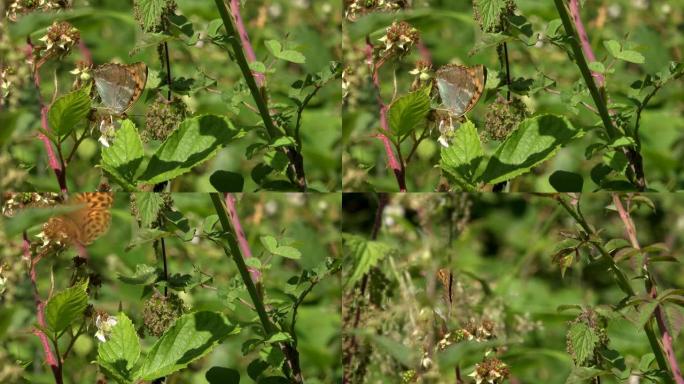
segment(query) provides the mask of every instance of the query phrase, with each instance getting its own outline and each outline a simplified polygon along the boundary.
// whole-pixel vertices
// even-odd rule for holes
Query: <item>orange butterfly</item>
[[[50,218],[43,226],[43,231],[46,237],[52,241],[70,244],[75,244],[86,245],[90,244],[98,237],[107,231],[110,225],[111,219],[110,209],[113,202],[113,194],[109,192],[89,192],[75,195],[67,204],[75,204],[82,205],[82,208],[64,215]]]

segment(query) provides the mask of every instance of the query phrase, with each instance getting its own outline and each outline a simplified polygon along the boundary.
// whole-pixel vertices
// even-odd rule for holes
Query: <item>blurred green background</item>
[[[139,50],[133,49],[142,43],[143,34],[133,15],[133,1],[107,0],[84,1],[74,0],[72,10],[22,15],[16,22],[2,21],[2,64],[15,67],[12,101],[7,109],[0,109],[0,172],[7,175],[0,186],[12,190],[58,191],[58,185],[49,167],[42,143],[35,136],[41,124],[36,92],[23,54],[27,35],[36,41],[55,20],[67,20],[80,30],[82,40],[92,52],[94,63],[144,61],[149,67],[148,88],[159,85],[162,68],[155,44]],[[271,106],[288,101],[290,86],[310,73],[316,73],[328,68],[329,61],[340,61],[340,39],[341,3],[334,2],[272,0],[245,1],[241,12],[258,60],[264,61],[273,72],[268,75],[267,83]],[[238,67],[225,50],[206,40],[210,21],[220,19],[214,1],[179,0],[176,13],[188,18],[200,38],[193,46],[181,41],[170,42],[171,70],[175,83],[190,89],[181,92],[189,110],[195,114],[211,113],[228,116],[234,124],[247,130],[262,122],[257,114],[240,104],[235,108],[230,104],[241,89],[246,89]],[[302,127],[304,164],[311,187],[320,191],[337,190],[341,187],[341,157],[340,84],[336,79],[322,88],[303,115]],[[208,178],[216,170],[239,172],[245,179],[245,191],[255,190],[256,185],[249,174],[259,158],[248,160],[244,151],[259,138],[252,132],[246,137],[231,143],[215,157],[172,182],[172,191],[213,191]],[[68,179],[69,188],[76,191],[95,190],[100,180],[101,172],[92,166],[99,163],[100,147],[98,141],[88,138],[79,148],[76,158],[69,166]],[[76,76],[69,73],[82,58],[76,46],[71,54],[58,63],[51,62],[42,68],[42,96],[50,101],[53,90],[53,73],[57,74],[60,94],[68,92]],[[289,45],[306,55],[306,62],[301,65],[273,59],[263,42],[273,39]],[[156,98],[147,90],[129,113],[142,132],[146,108]],[[151,142],[146,145],[146,154],[150,155],[159,143]],[[243,99],[253,107],[251,95]]]
[[[450,331],[465,326],[466,322],[485,318],[494,322],[501,353],[493,353],[488,357],[497,357],[510,367],[510,383],[565,383],[574,363],[566,352],[566,331],[579,311],[558,311],[561,305],[579,305],[583,306],[616,305],[624,296],[604,264],[587,262],[588,249],[580,250],[581,261],[569,268],[562,278],[559,266],[551,260],[566,234],[576,233],[575,221],[550,197],[521,194],[487,194],[392,194],[384,212],[378,240],[396,249],[395,255],[387,251],[370,274],[367,289],[372,303],[364,307],[357,336],[368,334],[366,340],[372,350],[367,367],[366,383],[385,382],[401,383],[400,375],[411,368],[420,371],[423,359],[427,357],[433,362],[418,382],[431,383],[454,383],[454,365],[459,362],[462,376],[466,383],[476,382],[467,376],[483,358],[485,348],[453,347],[440,352],[435,350],[441,322],[435,311],[445,311],[441,287],[435,275],[439,268],[447,268],[453,272],[454,305]],[[648,194],[655,205],[653,212],[644,205],[636,207],[632,213],[641,246],[663,242],[679,262],[652,263],[648,266],[657,283],[658,293],[684,287],[684,269],[681,264],[681,255],[684,250],[684,194]],[[621,353],[627,367],[636,368],[642,357],[652,351],[642,327],[619,315],[611,320],[607,329],[611,348]],[[610,194],[583,194],[580,199],[583,214],[588,222],[601,232],[602,239],[625,238],[624,226],[613,206]],[[376,196],[368,194],[345,194],[343,204],[343,232],[369,238],[377,204]],[[669,302],[667,309],[670,330],[674,337],[673,343],[680,366],[684,363],[684,336],[681,332],[682,307]],[[639,277],[641,264],[634,258],[619,263],[637,294],[644,293],[644,281]],[[358,298],[358,290],[348,284],[343,293]],[[351,270],[343,268],[343,282],[349,279]],[[608,377],[601,377],[601,383],[616,383]]]
[[[372,137],[379,129],[379,113],[374,91],[370,83],[362,49],[368,34],[375,45],[393,20],[405,20],[418,30],[425,45],[431,53],[434,69],[451,62],[467,65],[484,64],[489,70],[489,79],[485,95],[468,115],[482,133],[488,107],[496,98],[492,82],[501,70],[495,48],[491,47],[471,56],[469,52],[483,35],[474,19],[472,1],[444,0],[414,0],[412,9],[396,13],[373,14],[361,17],[354,23],[345,20],[344,52],[346,65],[354,67],[355,77],[350,85],[349,99],[343,109],[344,148],[344,191],[398,191],[393,173],[386,167],[386,157],[380,140]],[[645,65],[617,62],[607,81],[607,89],[614,102],[625,102],[630,85],[645,76],[667,68],[669,61],[682,61],[684,0],[664,1],[602,0],[583,3],[582,17],[598,60],[612,62],[602,42],[606,40],[630,41],[646,57]],[[641,130],[645,173],[650,188],[657,190],[678,190],[684,186],[684,95],[681,78],[662,89],[643,113]],[[516,42],[508,44],[512,80],[520,78],[537,80],[543,74],[557,82],[554,93],[545,91],[523,98],[531,114],[550,113],[567,116],[577,126],[588,130],[598,121],[597,117],[582,106],[573,109],[568,103],[577,82],[582,82],[578,68],[561,49],[545,41],[531,46]],[[510,191],[554,191],[547,179],[556,170],[575,172],[585,176],[584,192],[597,189],[589,176],[591,169],[602,160],[599,154],[588,160],[584,156],[586,147],[597,140],[596,133],[590,132],[560,151],[556,157],[534,169],[532,173],[513,179]],[[423,141],[407,170],[407,191],[434,191],[439,181],[439,145],[436,132],[431,139]],[[397,96],[408,93],[413,76],[408,73],[420,57],[414,48],[412,53],[401,62],[387,63],[380,71],[383,99],[387,103],[391,102],[394,91],[393,82],[396,74]],[[515,0],[519,11],[531,23],[534,34],[544,33],[549,22],[559,17],[553,1]],[[497,143],[491,140],[485,147],[490,154]],[[404,154],[410,149],[409,143],[405,143]],[[593,105],[590,98],[583,98],[588,104]]]
[[[267,304],[278,305],[282,300],[289,279],[332,258],[340,257],[339,227],[341,199],[340,195],[262,193],[241,195],[237,204],[239,216],[254,256],[260,259],[263,266],[263,282]],[[187,274],[194,277],[213,277],[206,287],[199,286],[179,294],[189,310],[210,310],[224,312],[231,322],[243,324],[241,334],[229,337],[207,356],[168,378],[169,383],[208,383],[204,376],[211,367],[224,367],[237,370],[241,376],[241,383],[253,382],[246,374],[247,365],[257,356],[257,352],[241,353],[243,343],[258,336],[252,325],[256,313],[230,296],[239,279],[239,274],[232,259],[228,258],[220,247],[202,235],[190,240],[169,237],[166,242],[169,274]],[[5,265],[2,275],[5,280],[4,289],[0,297],[0,383],[54,383],[54,379],[44,359],[38,338],[30,332],[36,320],[31,288],[22,256],[21,235],[8,238],[0,222],[0,265]],[[115,194],[112,224],[109,231],[87,248],[90,268],[102,278],[102,286],[93,303],[95,310],[116,314],[120,307],[132,320],[137,329],[142,326],[142,312],[147,299],[143,298],[142,286],[127,285],[118,279],[119,275],[132,276],[138,263],[161,267],[161,261],[155,259],[152,243],[124,250],[139,229],[130,212],[128,194]],[[337,276],[326,276],[316,285],[299,308],[296,329],[303,376],[307,383],[334,383],[341,378],[340,333],[340,288]],[[93,336],[96,330],[92,325],[85,334],[77,339],[73,352],[67,359],[64,371],[66,383],[96,383],[97,365],[89,363],[97,357],[97,341]],[[38,266],[38,285],[42,298],[47,297],[53,283],[55,291],[66,288],[73,270],[72,259],[77,253],[72,248],[55,259],[43,259]],[[179,193],[172,196],[176,207],[200,234],[210,220],[204,220],[215,213],[209,194]],[[266,235],[293,238],[302,255],[298,261],[270,255],[264,249],[259,238]],[[142,340],[143,348],[149,347],[155,339],[149,336]],[[239,298],[249,303],[249,296],[240,294]],[[30,233],[40,232],[39,222]]]

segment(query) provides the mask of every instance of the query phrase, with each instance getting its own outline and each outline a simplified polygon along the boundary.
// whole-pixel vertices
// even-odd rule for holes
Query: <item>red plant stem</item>
[[[591,47],[587,33],[580,16],[580,5],[578,0],[569,0],[569,9],[579,36],[581,45],[585,55],[591,63],[596,61],[596,57]],[[596,80],[600,88],[603,88],[605,80],[603,75],[600,73],[592,71],[592,75]]]
[[[52,143],[46,135],[41,132],[37,136],[43,143],[47,153],[49,166],[55,173],[60,189],[63,194],[67,192],[66,177],[65,169],[62,167],[63,161],[62,159],[58,159],[52,146]],[[48,109],[43,100],[40,90],[41,81],[37,66],[34,66],[33,71],[33,76],[34,84],[36,88],[41,109],[41,126],[43,130],[49,132],[48,119],[47,121]],[[30,41],[28,41],[28,46],[26,52],[28,60],[33,60],[33,51],[34,47]]]
[[[404,167],[397,159],[392,148],[391,141],[384,132],[389,132],[389,127],[387,115],[388,107],[382,100],[380,83],[378,73],[378,71],[384,62],[381,60],[376,63],[373,60],[373,46],[368,37],[366,40],[366,53],[367,63],[371,71],[373,84],[376,90],[378,104],[380,107],[380,117],[381,131],[377,136],[382,140],[387,157],[387,165],[394,173],[401,193],[406,191]]]
[[[244,259],[248,259],[252,257],[252,253],[245,234],[240,222],[236,207],[237,201],[235,195],[228,193],[224,194],[225,202],[232,226],[236,234],[238,243]],[[258,270],[251,267],[248,267],[252,279],[255,283],[259,283],[261,278],[261,272]]]
[[[684,379],[677,362],[672,341],[672,337],[669,332],[665,320],[665,314],[661,305],[657,305],[654,311],[657,324],[660,331],[661,341],[666,357],[676,383],[679,384],[684,384]],[[635,249],[641,249],[636,234],[635,226],[628,212],[623,206],[618,194],[612,194],[613,202],[618,211],[619,215],[625,226],[630,242]],[[653,284],[648,292],[651,298],[657,299],[657,290],[655,284]],[[647,279],[651,280],[650,273],[646,272]],[[644,269],[647,264],[647,258],[644,262]]]
[[[255,52],[249,38],[247,31],[240,13],[240,0],[231,0],[229,7],[234,20],[237,31],[242,43],[246,58],[250,63],[257,62]],[[257,72],[253,72],[256,81],[259,87],[263,87],[265,82],[265,77],[263,73]]]
[[[40,260],[40,256],[34,259],[31,254],[30,249],[30,243],[27,234],[24,230],[23,237],[23,249],[24,257],[29,263],[29,269],[28,273],[32,285],[33,291],[34,302],[36,306],[36,313],[38,324],[43,328],[47,327],[45,319],[44,310],[45,304],[41,299],[38,291],[36,279],[36,272],[35,267]],[[34,329],[33,333],[39,337],[45,356],[45,361],[51,368],[57,384],[62,384],[61,366],[52,351],[47,335],[39,329]]]
[[[93,64],[92,56],[91,52],[85,43],[83,39],[79,39],[79,47],[81,54],[83,57],[85,62],[88,66],[92,66]]]

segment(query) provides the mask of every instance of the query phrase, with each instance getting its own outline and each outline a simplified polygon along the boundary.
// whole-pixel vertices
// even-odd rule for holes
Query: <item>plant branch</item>
[[[630,297],[636,294],[630,285],[627,278],[615,263],[611,255],[600,242],[594,239],[600,239],[599,234],[593,229],[579,212],[579,208],[575,210],[562,196],[558,195],[556,199],[561,205],[583,229],[591,240],[589,242],[601,255],[602,261],[606,262],[617,281],[619,287]],[[667,371],[667,364],[662,351],[657,341],[657,338],[650,322],[648,322],[644,325],[644,329],[660,369]],[[579,207],[579,201],[578,200],[577,205]]]
[[[226,193],[224,196],[225,203],[228,212],[232,227],[236,235],[239,247],[245,259],[248,259],[252,257],[252,253],[246,236],[243,229],[237,212],[236,205],[237,200],[234,194]],[[252,280],[258,285],[261,281],[261,272],[257,269],[250,267],[248,267]]]
[[[375,89],[377,102],[380,108],[380,120],[381,128],[378,137],[382,140],[387,159],[387,166],[393,171],[399,187],[400,192],[406,192],[405,175],[403,169],[403,164],[400,164],[393,151],[391,141],[386,133],[389,133],[388,112],[388,106],[383,102],[381,92],[378,70],[383,65],[384,61],[373,62],[373,46],[368,36],[366,39],[366,60],[372,75],[372,82]]]
[[[678,365],[674,348],[672,343],[673,339],[667,327],[665,320],[665,314],[662,305],[658,304],[654,311],[656,322],[660,331],[661,341],[670,370],[677,384],[684,384],[684,379],[682,376],[681,370]],[[612,195],[613,202],[625,227],[626,232],[632,246],[636,249],[641,249],[637,237],[635,225],[628,211],[624,207],[618,194],[614,193]],[[648,269],[648,259],[645,259],[643,265],[646,279],[646,289],[651,298],[655,300],[657,297],[657,291],[654,279]]]
[[[229,5],[231,13],[235,22],[235,26],[243,46],[246,57],[250,63],[257,61],[254,49],[249,38],[247,31],[240,13],[240,0],[231,0]],[[254,72],[255,80],[259,87],[264,87],[265,83],[265,75],[260,72]]]
[[[265,97],[260,91],[260,89],[255,79],[255,75],[249,67],[247,59],[243,50],[242,40],[236,37],[237,33],[232,19],[227,10],[223,0],[214,0],[223,22],[228,37],[228,41],[232,47],[232,52],[250,91],[263,121],[265,128],[270,140],[285,136],[286,132],[280,127],[276,127],[270,114]],[[291,181],[296,185],[300,191],[306,191],[307,185],[303,163],[303,159],[299,150],[294,146],[285,147],[285,152],[294,171],[294,177],[290,177]],[[243,32],[246,33],[243,26]]]
[[[247,267],[245,261],[242,251],[236,239],[238,235],[232,226],[228,215],[226,206],[218,193],[211,193],[210,196],[225,234],[224,238],[228,244],[228,248],[224,248],[225,253],[234,260],[243,281],[246,287],[266,335],[271,335],[277,332],[276,328],[269,318],[267,313],[261,296],[258,292]],[[292,377],[290,378],[296,383],[303,383],[298,352],[293,346],[286,342],[283,342],[278,344],[286,359]]]
[[[37,287],[36,274],[36,265],[41,260],[40,256],[34,258],[30,250],[30,242],[26,230],[23,233],[23,249],[24,257],[29,263],[29,268],[28,273],[32,288],[34,301],[36,308],[36,315],[38,324],[43,328],[47,327],[45,319],[45,304],[41,298]],[[36,328],[32,332],[39,337],[45,356],[45,363],[49,365],[53,373],[56,384],[63,384],[61,364],[54,354],[50,346],[48,336],[41,330]]]
[[[577,35],[577,28],[573,23],[567,10],[563,0],[554,0],[557,9],[563,24],[565,30],[569,37],[569,42],[574,54],[577,65],[580,71],[599,113],[601,119],[609,139],[613,140],[623,136],[622,132],[614,126],[604,98],[602,94],[599,90],[594,80],[593,75],[588,66],[587,60],[579,43],[580,39]],[[623,147],[623,151],[629,162],[629,168],[628,177],[638,190],[644,190],[646,186],[645,176],[643,170],[643,161],[640,153],[634,148]]]

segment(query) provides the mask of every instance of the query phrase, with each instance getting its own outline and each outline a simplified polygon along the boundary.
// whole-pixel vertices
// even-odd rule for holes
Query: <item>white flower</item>
[[[102,342],[106,342],[106,339],[110,334],[113,328],[117,324],[117,320],[115,316],[109,316],[105,314],[102,315],[98,314],[95,321],[95,324],[98,330],[95,334],[95,337]]]

